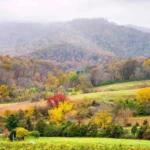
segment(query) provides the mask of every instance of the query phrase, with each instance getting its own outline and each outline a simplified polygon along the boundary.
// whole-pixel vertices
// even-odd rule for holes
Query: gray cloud
[[[71,20],[77,18],[84,18],[89,17],[87,18],[101,17],[108,18],[108,20],[113,21],[120,24],[133,24],[143,26],[150,27],[150,0],[0,0],[0,21],[25,21],[40,22],[61,21]]]

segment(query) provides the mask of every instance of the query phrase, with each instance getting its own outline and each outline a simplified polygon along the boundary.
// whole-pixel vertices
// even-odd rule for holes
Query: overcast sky
[[[41,22],[62,21],[71,20],[77,18],[89,18],[102,17],[106,18],[111,21],[115,22],[119,24],[132,24],[140,26],[150,27],[150,0],[0,0],[0,21],[24,21]]]

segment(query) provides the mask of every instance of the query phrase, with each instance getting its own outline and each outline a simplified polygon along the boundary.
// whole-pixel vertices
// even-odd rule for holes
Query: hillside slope
[[[66,22],[59,22],[46,24],[30,23],[0,23],[0,53],[14,56],[31,57],[35,57],[45,59],[51,59],[56,60],[60,62],[70,61],[75,60],[77,63],[80,60],[85,60],[85,62],[95,63],[99,64],[104,62],[105,63],[113,59],[120,58],[136,57],[140,56],[149,57],[150,55],[150,34],[141,32],[137,30],[124,26],[120,26],[116,24],[109,22],[104,19],[101,18],[97,19],[77,19],[72,21]]]
[[[90,93],[77,95],[73,95],[69,96],[70,100],[77,102],[84,99],[85,97],[93,100],[106,101],[110,101],[122,98],[122,99],[131,98],[135,98],[136,95],[138,90],[145,87],[150,87],[150,80],[147,80],[143,81],[139,81],[127,82],[116,84],[109,85],[97,87],[92,90],[96,92]],[[21,109],[24,110],[27,108],[25,107],[34,106],[38,106],[45,107],[46,105],[46,101],[33,102],[27,101],[25,102],[14,103],[0,104],[0,112],[2,112],[6,110],[17,110]]]

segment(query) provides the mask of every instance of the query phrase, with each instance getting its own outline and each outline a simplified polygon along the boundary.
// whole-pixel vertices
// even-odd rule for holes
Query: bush
[[[8,129],[10,131],[16,128],[17,126],[18,128],[19,119],[20,118],[16,115],[13,114],[9,116],[6,121],[6,126]]]
[[[28,130],[25,129],[21,127],[17,127],[19,128],[16,128],[16,138],[19,139],[23,139],[24,141],[24,137],[28,135]]]
[[[137,134],[137,138],[142,139],[148,127],[148,125],[143,125],[138,129]]]
[[[120,138],[124,133],[123,127],[121,125],[117,124],[112,124],[114,125],[110,125],[106,130],[106,135],[107,135],[112,138]]]
[[[40,121],[39,119],[36,125],[36,130],[39,131],[40,135],[40,136],[44,136],[44,129],[46,125],[47,127],[47,125],[44,120],[40,119]]]
[[[77,136],[81,137],[85,137],[87,133],[88,127],[86,125],[82,125],[80,126],[79,126],[77,130],[78,130],[78,132]]]
[[[147,111],[147,110],[144,105],[138,104],[136,110],[136,115],[139,116],[144,116],[149,115]]]
[[[136,123],[133,127],[132,125],[131,132],[134,136],[135,135],[137,131],[138,127],[137,129],[137,125]]]
[[[136,135],[130,134],[126,134],[124,135],[120,138],[129,139],[136,139]]]
[[[106,130],[104,129],[99,129],[97,135],[99,137],[106,137],[107,135],[106,134]]]
[[[30,135],[35,137],[38,138],[40,137],[40,135],[39,131],[34,131],[30,132]]]
[[[16,130],[12,130],[9,135],[8,137],[10,141],[14,141],[16,138]]]
[[[69,126],[67,130],[67,136],[70,137],[77,137],[78,135],[78,127],[77,126],[73,124],[74,125]]]
[[[62,127],[60,126],[51,125],[47,125],[46,127],[45,125],[44,132],[44,136],[49,137],[61,136],[62,132]]]
[[[143,125],[148,125],[149,124],[147,120],[144,120]]]
[[[149,140],[150,140],[150,129],[149,127],[143,135],[143,138]]]
[[[97,135],[98,130],[96,125],[94,125],[90,124],[89,126],[88,124],[87,132],[87,136],[92,137],[96,137]]]
[[[123,127],[121,125],[117,124],[113,125],[111,130],[110,135],[112,138],[119,138],[123,135],[124,131],[123,133]]]

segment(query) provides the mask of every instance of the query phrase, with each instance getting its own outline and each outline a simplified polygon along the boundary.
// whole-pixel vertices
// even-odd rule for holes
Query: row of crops
[[[114,145],[110,145],[94,144],[69,144],[61,143],[57,144],[49,143],[39,143],[23,142],[0,142],[0,150],[150,150],[150,147],[140,146],[130,146]]]

